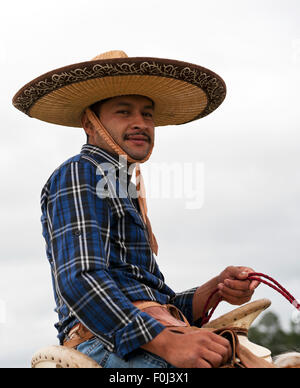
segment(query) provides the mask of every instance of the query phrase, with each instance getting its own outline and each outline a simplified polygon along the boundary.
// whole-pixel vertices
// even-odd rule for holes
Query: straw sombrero
[[[155,126],[175,125],[182,124],[204,117],[214,111],[224,100],[226,93],[226,87],[224,82],[217,74],[203,67],[181,61],[157,58],[129,57],[122,51],[112,51],[96,56],[93,60],[72,65],[49,72],[35,79],[24,86],[13,98],[13,103],[15,107],[29,116],[48,122],[65,126],[76,127],[81,127],[81,117],[86,108],[99,101],[112,97],[124,95],[142,95],[148,97],[155,102]]]

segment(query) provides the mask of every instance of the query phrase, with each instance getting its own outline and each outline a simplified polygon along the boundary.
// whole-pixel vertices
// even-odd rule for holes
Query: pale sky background
[[[169,285],[177,292],[202,284],[229,265],[245,265],[272,276],[283,284],[296,298],[300,298],[300,263],[299,259],[300,237],[300,171],[299,93],[300,81],[300,4],[298,0],[191,0],[113,1],[79,0],[23,1],[11,0],[2,5],[0,31],[1,95],[1,122],[2,134],[0,148],[1,189],[0,194],[1,230],[0,259],[0,367],[29,367],[32,354],[38,349],[57,342],[54,324],[57,320],[52,292],[50,269],[46,257],[40,222],[40,194],[42,187],[54,169],[69,157],[78,153],[85,142],[83,130],[52,125],[31,119],[12,107],[11,101],[15,93],[26,83],[45,72],[67,65],[88,60],[100,53],[114,49],[125,50],[129,56],[147,56],[176,59],[199,64],[216,72],[225,80],[228,90],[226,100],[216,112],[201,120],[184,125],[158,128],[156,132],[156,145],[150,161],[143,166],[146,175],[152,163],[189,163],[203,166],[203,206],[195,210],[186,209],[187,198],[148,199],[149,214],[159,245],[158,263]],[[278,314],[287,329],[294,310],[290,304],[273,290],[261,284],[253,300],[268,297],[272,302],[271,309]],[[216,310],[214,318],[233,308],[225,303]]]

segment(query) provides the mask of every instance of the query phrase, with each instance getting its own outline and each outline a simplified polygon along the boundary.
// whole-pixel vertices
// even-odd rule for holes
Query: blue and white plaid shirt
[[[120,177],[127,174],[127,164],[119,161],[118,157],[92,145],[86,144],[79,155],[72,157],[55,170],[42,190],[41,200],[43,235],[46,241],[46,251],[51,267],[54,292],[59,321],[55,326],[59,332],[58,337],[61,344],[69,331],[75,324],[80,322],[99,338],[108,350],[116,352],[122,358],[142,345],[150,341],[163,330],[164,326],[147,314],[136,308],[131,302],[138,300],[156,301],[162,304],[171,303],[180,309],[192,324],[192,300],[196,288],[177,294],[166,285],[150,247],[148,240],[147,230],[138,210],[138,201],[127,193],[132,192]],[[110,178],[111,174],[104,170],[107,166],[117,174],[115,187]],[[99,195],[106,191],[109,195]]]

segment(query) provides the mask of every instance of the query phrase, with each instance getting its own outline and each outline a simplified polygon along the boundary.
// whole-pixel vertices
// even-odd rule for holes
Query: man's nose
[[[143,114],[139,113],[136,113],[132,118],[132,124],[133,128],[138,129],[145,129],[149,126],[148,125]]]

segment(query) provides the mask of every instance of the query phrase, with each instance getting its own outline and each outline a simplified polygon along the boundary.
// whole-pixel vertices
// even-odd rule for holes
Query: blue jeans
[[[173,368],[172,366],[160,357],[140,348],[135,351],[130,355],[126,361],[122,359],[115,354],[106,350],[100,340],[96,338],[90,339],[77,346],[77,350],[82,353],[88,356],[98,363],[101,367],[106,368]]]

